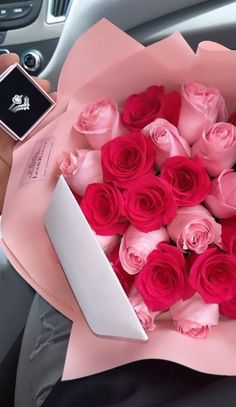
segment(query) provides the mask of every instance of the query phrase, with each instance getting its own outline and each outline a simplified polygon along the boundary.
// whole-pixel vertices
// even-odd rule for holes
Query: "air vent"
[[[69,8],[72,2],[72,0],[49,0],[48,5],[48,10],[47,21],[49,24],[54,23],[66,21],[65,20],[69,10]]]

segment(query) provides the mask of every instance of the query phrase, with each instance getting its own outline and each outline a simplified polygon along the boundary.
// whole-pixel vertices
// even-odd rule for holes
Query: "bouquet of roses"
[[[166,94],[164,86],[150,86],[144,92],[128,96],[120,112],[114,100],[103,99],[87,105],[79,115],[78,121],[74,125],[76,131],[85,136],[92,149],[85,149],[74,151],[64,151],[59,161],[59,167],[76,198],[120,280],[144,328],[151,331],[158,326],[156,316],[169,309],[179,331],[200,338],[204,337],[211,326],[218,324],[219,312],[230,318],[236,318],[236,174],[232,168],[236,160],[236,127],[229,123],[224,99],[218,89],[193,82],[185,82],[180,92],[174,91]]]
[[[221,374],[235,374],[236,350],[236,324],[235,319],[236,287],[235,224],[236,214],[235,176],[234,167],[236,150],[235,119],[234,111],[236,106],[235,53],[213,43],[200,45],[196,55],[178,33],[146,48],[103,19],[77,40],[66,61],[59,78],[57,105],[24,142],[15,147],[13,165],[3,209],[2,223],[3,247],[14,267],[47,301],[73,321],[73,325],[64,370],[64,378],[76,378],[144,358],[160,358],[175,361],[202,371]],[[58,179],[59,172],[63,174],[77,201],[114,269],[142,325],[148,332],[148,342],[97,336],[90,330],[83,316],[44,227],[45,214]],[[197,341],[191,337],[205,337],[211,326],[215,327],[205,340]],[[225,352],[218,352],[219,345]],[[189,335],[180,335],[179,331]]]

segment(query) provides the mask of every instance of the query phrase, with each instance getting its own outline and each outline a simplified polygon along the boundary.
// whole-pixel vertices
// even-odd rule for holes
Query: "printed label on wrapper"
[[[52,153],[54,145],[54,138],[45,138],[36,142],[32,153],[26,167],[22,178],[21,185],[31,182],[39,181],[45,178]]]

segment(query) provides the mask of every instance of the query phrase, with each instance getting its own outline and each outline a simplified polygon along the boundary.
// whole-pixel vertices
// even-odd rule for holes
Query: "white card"
[[[131,305],[117,277],[99,244],[94,233],[90,227],[80,208],[63,177],[61,176],[56,186],[45,217],[45,225],[50,238],[69,282],[82,311],[92,331],[98,335],[102,335],[143,340],[147,340],[148,338]]]

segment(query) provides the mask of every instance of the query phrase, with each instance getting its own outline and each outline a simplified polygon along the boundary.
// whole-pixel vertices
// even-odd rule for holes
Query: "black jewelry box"
[[[19,64],[13,64],[0,76],[0,126],[12,137],[16,140],[24,140],[30,132],[45,116],[53,108],[55,104],[53,100],[36,82]]]

